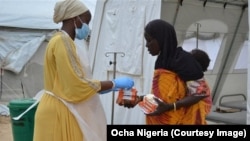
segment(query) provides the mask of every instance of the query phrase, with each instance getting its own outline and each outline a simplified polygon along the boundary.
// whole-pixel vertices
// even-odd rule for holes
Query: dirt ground
[[[10,116],[0,116],[0,141],[13,141],[12,130],[10,118]]]

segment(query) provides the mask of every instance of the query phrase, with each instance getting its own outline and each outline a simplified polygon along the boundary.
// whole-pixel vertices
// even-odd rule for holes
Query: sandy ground
[[[10,117],[8,116],[0,116],[0,140],[3,141],[13,141],[12,130],[10,119]]]

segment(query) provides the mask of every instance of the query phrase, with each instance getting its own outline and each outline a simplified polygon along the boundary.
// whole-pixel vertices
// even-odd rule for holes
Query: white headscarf
[[[64,20],[72,18],[80,15],[89,10],[80,0],[62,0],[58,1],[55,5],[54,10],[54,14],[53,19],[55,23],[58,23],[63,21]]]

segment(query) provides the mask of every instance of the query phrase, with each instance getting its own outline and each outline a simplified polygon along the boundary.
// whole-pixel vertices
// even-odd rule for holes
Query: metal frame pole
[[[196,49],[198,49],[198,45],[199,35],[199,27],[201,27],[201,24],[200,23],[196,23],[197,28],[196,41]]]
[[[122,58],[123,57],[126,55],[122,52],[108,52],[104,55],[108,57],[109,55],[107,54],[113,54],[114,56],[114,60],[112,61],[110,61],[110,65],[114,64],[113,65],[113,79],[117,78],[116,77],[116,67],[117,61],[116,63],[117,54],[121,54]],[[112,91],[112,104],[111,119],[111,125],[113,125],[114,115],[114,107],[115,95],[115,91]]]

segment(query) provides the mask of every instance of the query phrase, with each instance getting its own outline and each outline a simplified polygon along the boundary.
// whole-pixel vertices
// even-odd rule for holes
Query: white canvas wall
[[[119,1],[115,0],[102,1],[97,1],[96,14],[94,21],[92,35],[89,48],[91,56],[91,64],[93,64],[93,77],[102,80],[108,79],[112,81],[114,72],[113,69],[113,65],[109,65],[109,62],[114,60],[114,56],[111,52],[121,52],[125,54],[125,56],[120,56],[123,54],[117,54],[116,72],[115,73],[116,77],[123,76],[129,76],[135,78],[135,87],[138,91],[138,95],[142,95],[150,93],[152,73],[153,73],[153,67],[155,58],[150,56],[145,48],[143,34],[146,23],[153,19],[160,18],[161,0],[128,0],[130,1],[123,0]],[[116,91],[114,99],[112,99],[112,93],[100,96],[104,107],[108,122],[108,124],[145,124],[144,119],[144,115],[137,106],[133,109],[128,109],[121,107],[114,103],[114,108],[112,105],[113,100],[115,101],[118,93]],[[110,53],[107,57],[105,53]]]

